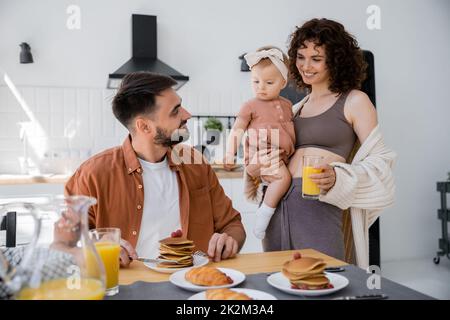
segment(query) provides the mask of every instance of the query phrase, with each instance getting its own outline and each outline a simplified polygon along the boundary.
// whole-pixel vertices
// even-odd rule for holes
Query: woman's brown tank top
[[[303,105],[294,118],[294,125],[296,137],[296,142],[295,149],[310,147],[314,147],[324,149],[332,152],[341,156],[346,160],[351,152],[356,141],[357,137],[351,125],[344,116],[344,104],[349,92],[340,95],[336,102],[326,111],[316,116],[304,118],[300,116]]]

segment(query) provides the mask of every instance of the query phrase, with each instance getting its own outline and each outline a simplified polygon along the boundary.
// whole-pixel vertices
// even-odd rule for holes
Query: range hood
[[[123,77],[129,73],[139,71],[147,71],[167,75],[177,81],[177,85],[173,88],[177,90],[189,80],[189,77],[182,74],[158,59],[157,56],[157,16],[142,15],[132,14],[132,58],[129,60],[113,73],[109,75],[108,83],[107,87],[111,89],[118,88]]]

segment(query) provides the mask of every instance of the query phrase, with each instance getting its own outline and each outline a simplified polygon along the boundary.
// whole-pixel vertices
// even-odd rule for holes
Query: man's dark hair
[[[115,116],[124,126],[128,128],[132,119],[141,114],[146,114],[148,115],[155,111],[155,97],[157,96],[163,91],[175,85],[176,81],[170,77],[164,75],[143,71],[128,74],[124,77],[118,90],[112,101],[112,109]]]

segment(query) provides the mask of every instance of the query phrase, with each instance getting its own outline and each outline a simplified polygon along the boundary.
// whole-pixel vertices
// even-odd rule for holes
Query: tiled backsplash
[[[101,88],[68,88],[46,87],[17,87],[29,108],[30,113],[26,113],[8,87],[2,85],[0,92],[0,173],[23,173],[39,169],[41,173],[48,173],[72,171],[82,161],[91,155],[109,147],[121,144],[128,131],[114,118],[111,109],[111,101],[115,91]],[[183,104],[192,114],[217,115],[232,115],[236,114],[242,102],[248,99],[247,92],[213,92],[206,93],[182,88],[179,93],[183,100]],[[192,119],[189,124],[192,140],[198,131],[193,129],[196,120]],[[25,164],[23,160],[26,155],[35,162],[35,168],[32,163]],[[26,135],[20,134],[25,131]]]

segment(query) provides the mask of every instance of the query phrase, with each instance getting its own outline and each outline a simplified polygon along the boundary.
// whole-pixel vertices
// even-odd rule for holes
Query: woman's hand
[[[319,188],[325,193],[329,191],[334,185],[336,181],[336,175],[335,171],[333,167],[327,164],[323,165],[313,167],[317,169],[322,169],[322,172],[317,174],[312,174],[309,176],[312,181],[312,182],[316,183]]]
[[[285,152],[278,149],[262,149],[257,152],[255,152],[249,163],[247,167],[247,171],[251,177],[261,177],[265,181],[270,183],[271,182],[279,179],[282,177],[278,174],[278,170],[281,164],[281,155]]]

